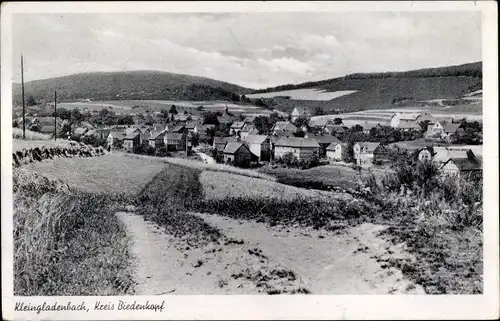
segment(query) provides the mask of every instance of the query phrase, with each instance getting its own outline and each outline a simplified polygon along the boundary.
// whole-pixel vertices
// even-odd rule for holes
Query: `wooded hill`
[[[106,72],[84,73],[54,78],[25,82],[25,98],[32,96],[38,101],[43,100],[52,101],[55,89],[58,93],[58,101],[73,101],[81,99],[102,100],[137,99],[180,100],[232,100],[233,96],[247,93],[252,90],[232,84],[207,78],[156,71],[132,71],[128,72]],[[17,104],[21,103],[21,85],[16,83],[13,87],[13,101]]]

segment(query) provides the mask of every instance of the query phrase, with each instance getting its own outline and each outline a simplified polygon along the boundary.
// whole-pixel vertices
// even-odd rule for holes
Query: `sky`
[[[20,83],[20,54],[24,56],[24,81],[56,77],[84,72],[144,70],[155,70],[206,77],[224,81],[255,89],[285,84],[292,84],[338,77],[357,72],[400,71],[481,61],[481,13],[467,12],[434,12],[271,13],[224,13],[132,14],[20,14],[13,17],[13,80]]]

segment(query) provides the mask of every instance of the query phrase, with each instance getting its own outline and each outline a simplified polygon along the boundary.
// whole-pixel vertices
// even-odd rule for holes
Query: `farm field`
[[[228,106],[229,111],[251,113],[269,113],[269,111],[253,105],[241,105],[226,101],[197,101],[175,100],[115,100],[113,101],[72,102],[59,103],[58,106],[68,109],[81,109],[98,110],[111,107],[117,113],[145,113],[147,109],[151,112],[157,112],[163,110],[169,110],[172,105],[176,106],[178,111],[189,110],[196,110],[196,107],[203,106],[205,110],[222,111]]]
[[[366,110],[349,113],[345,113],[334,115],[315,116],[311,119],[317,119],[322,118],[327,119],[342,118],[344,124],[349,125],[353,125],[365,122],[369,123],[388,122],[393,115],[398,112],[403,113],[415,113],[426,112],[431,114],[438,119],[451,118],[458,120],[464,118],[470,121],[476,120],[481,122],[482,118],[482,106],[470,104],[471,105],[443,107],[438,106],[418,107],[406,107],[386,109],[380,109]]]
[[[356,92],[356,90],[327,91],[322,89],[308,88],[310,89],[299,89],[280,91],[264,93],[251,94],[245,95],[249,98],[262,98],[285,97],[290,97],[290,99],[295,100],[328,101],[342,96],[351,94]]]
[[[119,154],[114,154],[110,153],[100,157],[80,158],[59,158],[28,164],[22,167],[28,171],[42,173],[49,178],[59,179],[76,189],[95,193],[135,195],[160,171],[164,168],[165,164],[161,162],[150,159],[128,158],[124,157]]]
[[[259,171],[276,177],[278,182],[289,185],[305,188],[327,190],[333,187],[345,189],[351,188],[355,188],[359,179],[356,171],[349,167],[330,165],[325,166],[320,166],[305,170],[284,168],[280,168],[262,167]]]

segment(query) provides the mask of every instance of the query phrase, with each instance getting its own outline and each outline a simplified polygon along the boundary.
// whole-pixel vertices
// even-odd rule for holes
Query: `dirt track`
[[[383,227],[371,224],[364,224],[336,234],[298,228],[271,228],[261,223],[234,220],[215,215],[193,214],[201,217],[208,223],[217,227],[225,234],[224,241],[199,248],[183,247],[179,240],[163,232],[162,228],[153,223],[145,221],[141,216],[133,213],[119,212],[118,216],[125,225],[133,240],[132,253],[135,258],[133,263],[135,272],[136,294],[141,295],[178,294],[237,294],[292,293],[306,289],[315,294],[419,294],[424,293],[423,289],[404,279],[400,271],[393,268],[383,268],[383,263],[378,263],[376,259],[385,259],[389,256],[404,255],[404,253],[375,235]],[[242,244],[236,241],[243,240]]]

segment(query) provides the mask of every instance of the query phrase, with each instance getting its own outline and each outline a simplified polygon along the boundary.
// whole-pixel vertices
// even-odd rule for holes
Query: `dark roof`
[[[320,144],[329,144],[335,142],[339,142],[339,139],[334,136],[328,135],[317,135],[313,136],[311,136],[307,137],[310,138],[314,139]]]
[[[108,136],[110,135],[114,138],[123,139],[123,137],[125,137],[124,133],[119,131],[110,131],[110,132]]]
[[[185,127],[188,129],[194,129],[196,127],[196,123],[187,123]]]
[[[472,158],[450,158],[450,160],[443,165],[443,166],[450,161],[451,161],[458,167],[460,171],[477,171],[482,169],[481,163],[479,161],[471,159]]]
[[[291,123],[287,121],[277,121],[273,127],[273,130],[278,131],[278,130],[297,131],[297,127]]]
[[[297,110],[297,112],[301,115],[305,115],[303,114],[309,115],[311,114],[309,110],[305,107],[301,106],[297,106],[297,108],[296,106],[292,112],[293,114],[293,111]]]
[[[152,131],[150,136],[149,138],[150,140],[154,140],[158,138],[158,136],[159,136],[164,133],[161,131]]]
[[[132,132],[134,133],[130,133],[126,135],[123,139],[127,140],[132,139],[134,139],[140,134],[136,132]]]
[[[244,143],[240,142],[228,142],[225,147],[224,149],[224,153],[227,154],[234,154],[243,146],[248,149],[246,145]]]
[[[277,146],[285,146],[290,147],[305,148],[309,148],[313,147],[318,148],[320,147],[318,143],[315,139],[309,138],[286,137],[281,137],[275,144]]]

